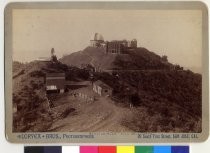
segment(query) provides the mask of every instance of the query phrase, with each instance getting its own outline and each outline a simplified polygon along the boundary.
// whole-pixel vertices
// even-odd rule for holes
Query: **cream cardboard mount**
[[[9,142],[16,143],[122,143],[132,144],[152,142],[203,142],[209,137],[209,107],[208,36],[208,13],[205,4],[197,2],[61,2],[35,3],[31,2],[8,3],[5,9],[5,71],[6,137]]]

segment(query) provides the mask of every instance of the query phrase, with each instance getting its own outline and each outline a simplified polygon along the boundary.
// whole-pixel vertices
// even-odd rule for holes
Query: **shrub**
[[[44,77],[45,75],[45,73],[39,70],[37,70],[30,73],[31,78],[32,77]]]
[[[130,98],[130,102],[134,105],[132,106],[137,106],[141,103],[138,93],[133,93],[135,94],[131,94]]]
[[[25,72],[25,70],[21,70],[19,73],[13,76],[13,79],[19,76],[24,74]]]
[[[65,118],[71,113],[75,111],[75,108],[66,108],[62,113],[60,116],[61,118]]]

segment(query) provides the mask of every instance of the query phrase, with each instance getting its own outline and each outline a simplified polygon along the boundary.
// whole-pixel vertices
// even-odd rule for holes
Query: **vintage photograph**
[[[186,9],[178,10],[174,9],[154,10],[121,9],[25,9],[13,9],[12,14],[12,116],[12,129],[13,133],[22,132],[123,132],[198,133],[202,133],[202,74],[203,70],[202,63],[202,10]]]

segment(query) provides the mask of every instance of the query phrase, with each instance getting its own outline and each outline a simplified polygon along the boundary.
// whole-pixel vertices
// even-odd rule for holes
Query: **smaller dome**
[[[134,38],[131,42],[131,47],[135,47],[136,49],[137,45],[137,40],[135,39]]]

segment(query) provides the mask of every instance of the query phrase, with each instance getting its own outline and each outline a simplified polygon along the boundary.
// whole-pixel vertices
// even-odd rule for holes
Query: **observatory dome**
[[[97,41],[104,41],[104,39],[102,35],[98,33],[95,33],[94,40]]]

